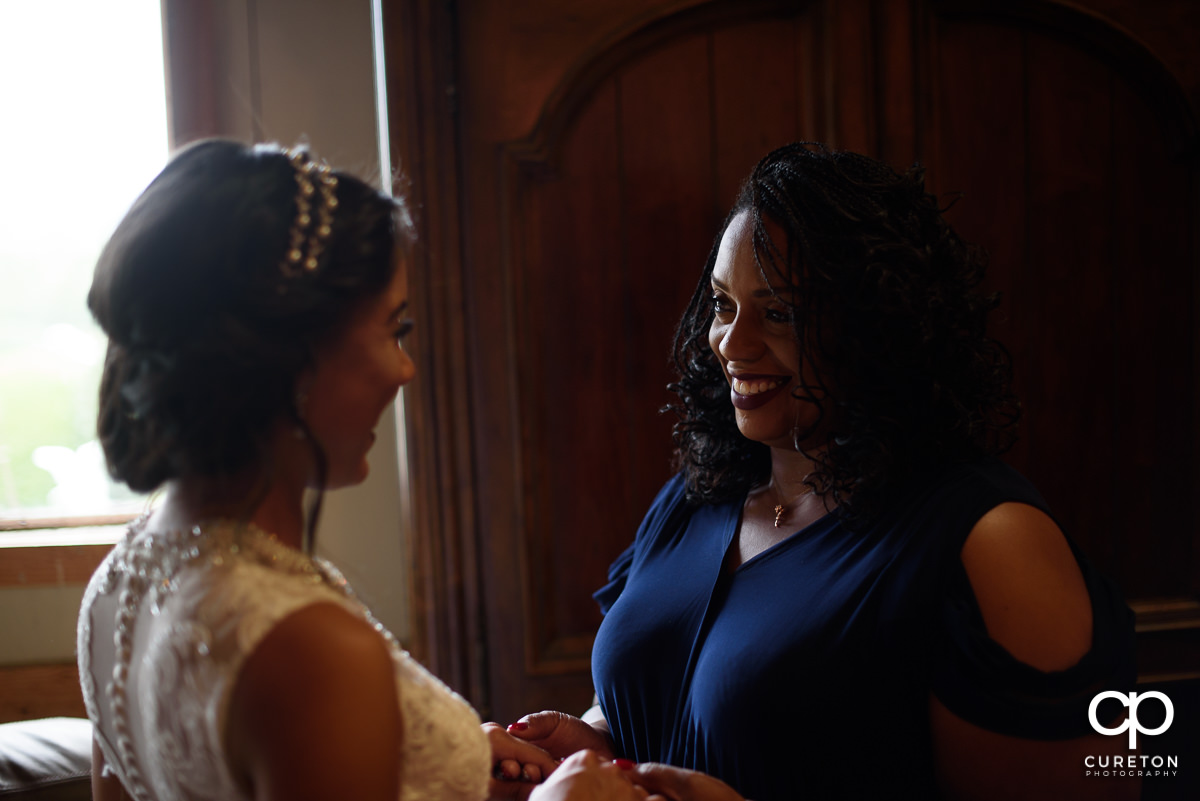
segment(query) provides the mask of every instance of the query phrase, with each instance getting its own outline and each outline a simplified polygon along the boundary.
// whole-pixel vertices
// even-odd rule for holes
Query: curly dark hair
[[[809,483],[832,498],[848,521],[869,519],[879,511],[888,494],[916,471],[1006,449],[1014,442],[1020,408],[1012,389],[1008,351],[984,333],[987,316],[999,298],[979,290],[986,263],[980,250],[963,242],[945,221],[936,198],[925,190],[923,169],[916,165],[903,176],[872,158],[804,142],[778,148],[762,159],[745,182],[716,239],[696,289],[676,331],[673,360],[680,378],[669,387],[678,395],[674,440],[690,503],[730,502],[769,479],[770,448],[743,437],[737,429],[726,378],[707,340],[714,313],[710,282],[723,233],[738,214],[750,214],[755,260],[767,285],[784,285],[794,292],[776,297],[790,307],[801,360],[814,368],[815,381],[802,380],[794,395],[818,409],[813,426],[793,433],[797,447],[818,433],[824,446],[809,453],[817,467]],[[773,240],[765,227],[767,221],[781,227],[787,242]]]
[[[89,309],[110,339],[100,386],[98,430],[110,473],[136,491],[148,492],[177,477],[232,475],[249,468],[266,470],[268,426],[281,418],[304,427],[296,406],[296,378],[313,363],[315,348],[341,329],[364,302],[385,289],[394,274],[396,248],[411,244],[412,226],[404,205],[348,174],[337,172],[336,209],[318,269],[289,277],[279,268],[289,245],[289,229],[297,215],[297,176],[286,152],[276,145],[247,146],[227,140],[207,140],[180,150],[134,203],[99,256],[88,298]],[[322,484],[325,459],[319,444],[309,436]]]

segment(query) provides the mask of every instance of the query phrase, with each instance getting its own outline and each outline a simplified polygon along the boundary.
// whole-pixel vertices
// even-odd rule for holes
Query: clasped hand
[[[489,784],[489,797],[493,799],[528,799],[534,801],[744,801],[732,788],[715,778],[682,768],[652,763],[636,764],[624,759],[614,760],[611,740],[606,734],[576,717],[552,710],[529,715],[506,728],[494,722],[483,725],[493,752],[493,777]]]
[[[562,761],[579,751],[592,750],[598,759],[611,762],[613,758],[611,743],[603,734],[579,718],[559,712],[547,711],[526,716],[519,721],[505,728],[494,722],[482,725],[492,749],[494,767],[491,788],[493,798],[527,797],[530,789],[527,785],[536,785],[549,776]]]

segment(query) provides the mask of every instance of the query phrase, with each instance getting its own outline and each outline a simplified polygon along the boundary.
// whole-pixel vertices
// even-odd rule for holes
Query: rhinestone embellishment
[[[111,703],[116,746],[132,796],[137,801],[152,801],[134,744],[130,721],[127,683],[129,678],[137,619],[144,605],[152,615],[160,614],[167,599],[178,586],[177,578],[182,569],[199,561],[219,568],[240,558],[295,575],[313,583],[323,583],[352,600],[354,594],[343,576],[335,567],[321,559],[311,558],[280,543],[272,536],[254,525],[222,521],[196,526],[186,531],[174,531],[157,534],[147,533],[145,516],[132,524],[99,587],[101,593],[109,594],[124,582],[118,600],[113,633],[115,656],[112,676],[105,689]],[[389,633],[387,638],[389,649],[399,649],[398,644]],[[208,656],[204,644],[199,647],[199,655]],[[377,623],[368,614],[368,623]]]

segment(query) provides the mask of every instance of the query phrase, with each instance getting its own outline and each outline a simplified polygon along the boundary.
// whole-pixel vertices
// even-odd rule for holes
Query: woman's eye
[[[712,305],[715,313],[720,314],[733,311],[732,306],[724,296],[714,295],[711,298]]]
[[[776,323],[789,323],[793,320],[790,310],[782,309],[776,309],[768,308],[765,312],[764,316],[768,321]]]
[[[412,331],[414,324],[413,319],[405,319],[399,323],[394,333],[394,337],[398,340],[402,340]]]

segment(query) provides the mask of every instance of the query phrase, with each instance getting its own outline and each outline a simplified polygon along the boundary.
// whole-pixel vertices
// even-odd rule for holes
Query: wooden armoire
[[[584,710],[592,697],[588,653],[600,617],[591,597],[671,470],[668,355],[672,332],[739,183],[758,158],[777,145],[802,138],[873,155],[900,169],[923,163],[930,188],[954,202],[947,219],[991,253],[990,282],[1004,297],[994,331],[1012,352],[1025,413],[1020,442],[1006,457],[1039,487],[1070,534],[1121,587],[1138,614],[1140,673],[1146,682],[1200,679],[1200,315],[1197,110],[1200,100],[1200,14],[1191,0],[1010,0],[576,0],[384,0],[392,158],[408,179],[421,237],[411,282],[419,329],[411,344],[421,373],[405,396],[412,484],[417,655],[491,717],[503,722],[542,708]]]

